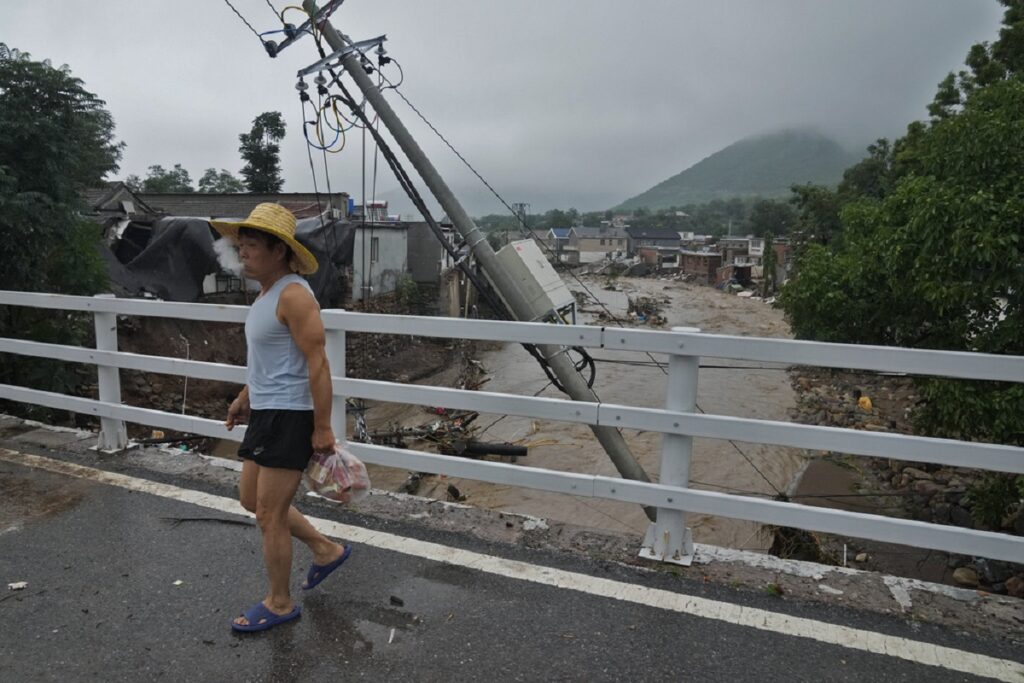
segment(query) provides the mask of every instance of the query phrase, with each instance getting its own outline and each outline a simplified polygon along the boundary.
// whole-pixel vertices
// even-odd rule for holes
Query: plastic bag
[[[355,456],[339,444],[336,444],[334,453],[314,453],[308,464],[303,477],[307,488],[319,495],[339,503],[348,504],[362,499],[369,493],[370,481],[365,465]]]

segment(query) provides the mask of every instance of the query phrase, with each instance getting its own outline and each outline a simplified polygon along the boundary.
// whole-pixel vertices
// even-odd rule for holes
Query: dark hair
[[[265,231],[244,226],[239,228],[238,233],[239,238],[249,238],[258,240],[263,243],[268,250],[272,250],[278,243],[284,246],[286,254],[285,262],[290,264],[293,255],[291,249],[285,242],[275,235]]]

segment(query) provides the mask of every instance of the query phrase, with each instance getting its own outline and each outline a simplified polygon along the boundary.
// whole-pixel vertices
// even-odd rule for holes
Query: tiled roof
[[[666,228],[650,228],[628,227],[624,230],[634,239],[645,239],[670,240],[679,241],[679,235],[677,231]]]
[[[341,211],[344,216],[347,212],[348,195],[344,193],[324,194],[317,195],[313,193],[290,193],[268,194],[233,193],[220,194],[210,193],[137,193],[140,198],[159,212],[174,216],[185,217],[218,218],[245,218],[257,204],[265,202],[278,203],[291,211],[299,218],[319,215],[321,208],[327,209],[329,199],[333,199],[332,205]]]
[[[623,229],[611,227],[574,227],[570,229],[580,238],[589,239],[624,239],[628,237],[627,233]]]

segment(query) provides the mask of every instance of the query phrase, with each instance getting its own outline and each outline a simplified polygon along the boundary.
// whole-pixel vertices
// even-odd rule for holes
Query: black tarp
[[[197,301],[203,293],[203,281],[207,275],[222,271],[213,244],[219,237],[204,219],[167,217],[159,220],[153,225],[151,237],[141,252],[128,263],[123,264],[108,250],[103,250],[111,280],[129,296],[137,296],[146,292],[167,301]],[[318,260],[320,270],[307,278],[321,307],[338,306],[344,293],[341,275],[352,260],[354,233],[351,223],[341,220],[321,222],[320,218],[308,218],[297,221],[296,237]]]

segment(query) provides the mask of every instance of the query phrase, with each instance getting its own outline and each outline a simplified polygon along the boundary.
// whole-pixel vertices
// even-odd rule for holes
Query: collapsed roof
[[[165,300],[185,302],[198,301],[204,292],[204,280],[208,275],[236,271],[222,248],[220,257],[214,243],[221,238],[203,218],[164,217],[158,220],[151,227],[145,223],[130,223],[123,232],[123,238],[111,248],[101,247],[101,252],[107,263],[111,281],[128,296],[152,295]],[[354,226],[346,220],[324,220],[317,217],[297,220],[296,239],[314,254],[320,266],[318,272],[306,278],[322,308],[336,305],[344,297],[342,273],[345,267],[351,265],[354,240]]]

